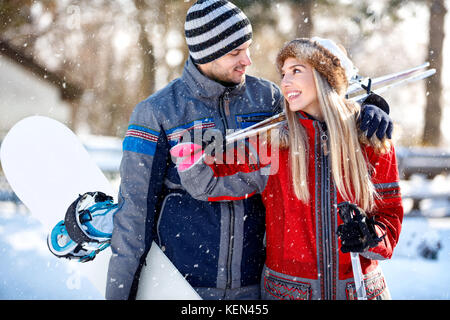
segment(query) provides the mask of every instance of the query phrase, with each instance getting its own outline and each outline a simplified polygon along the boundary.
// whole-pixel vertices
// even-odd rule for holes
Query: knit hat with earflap
[[[199,64],[204,64],[215,60],[235,49],[252,38],[252,29],[250,21],[241,10],[229,1],[221,0],[199,0],[188,10],[185,25],[185,35],[190,55],[194,63]]]
[[[295,39],[286,43],[278,53],[276,61],[277,67],[280,73],[285,60],[290,57],[305,61],[320,73],[328,82],[333,89],[340,95],[345,95],[350,80],[355,77],[358,71],[343,49],[331,40],[314,37],[310,39],[304,38]]]

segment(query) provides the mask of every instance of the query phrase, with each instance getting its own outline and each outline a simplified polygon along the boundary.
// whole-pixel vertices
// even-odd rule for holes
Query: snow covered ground
[[[25,300],[34,299],[102,299],[97,290],[85,279],[74,271],[70,264],[65,260],[59,260],[50,253],[46,245],[46,236],[47,230],[43,230],[38,221],[31,217],[24,206],[18,206],[8,203],[0,203],[0,299],[21,299]],[[422,217],[405,217],[402,234],[393,258],[381,264],[393,299],[406,300],[418,299],[445,300],[450,299],[450,235],[450,217],[434,218],[427,219]],[[418,248],[424,245],[432,249],[439,241],[441,249],[437,249],[437,260],[426,259],[419,254]]]
[[[101,295],[84,277],[77,273],[73,267],[78,262],[70,262],[54,257],[47,248],[46,239],[48,230],[44,230],[23,205],[18,206],[14,204],[0,201],[0,299],[66,299],[102,299]],[[393,299],[404,300],[424,299],[441,300],[450,300],[450,199],[423,200],[420,205],[420,211],[405,217],[399,243],[392,259],[382,262],[382,267]],[[439,175],[430,181],[418,176],[413,176],[411,180],[401,182],[402,194],[427,193],[439,193],[450,194],[450,176]],[[120,142],[112,140],[107,144],[102,139],[100,148],[89,138],[91,145],[87,146],[94,150],[93,157],[103,169],[112,172],[117,172],[120,158]],[[428,249],[428,254],[437,253],[436,260],[423,258],[423,248]],[[404,198],[405,211],[410,211],[413,204],[412,199]],[[118,181],[112,180],[113,184],[118,188]],[[110,159],[107,163],[101,159]],[[419,213],[429,218],[421,217]]]
[[[450,299],[450,250],[450,217],[441,218],[405,217],[403,224],[403,228],[399,242],[394,252],[393,258],[382,262],[383,271],[393,299],[410,300],[418,299],[427,300],[446,300]],[[419,249],[425,246],[429,249],[436,249],[438,254],[435,260],[425,258],[419,254]],[[437,243],[440,243],[440,249],[435,248]]]
[[[32,218],[23,206],[18,208],[12,204],[0,204],[0,300],[17,299],[25,300],[38,299],[44,300],[51,299],[62,299],[66,300],[77,299],[103,299],[97,290],[85,279],[75,272],[71,266],[72,262],[68,263],[67,260],[61,260],[53,256],[48,249],[46,242],[47,230],[43,229],[38,221]]]

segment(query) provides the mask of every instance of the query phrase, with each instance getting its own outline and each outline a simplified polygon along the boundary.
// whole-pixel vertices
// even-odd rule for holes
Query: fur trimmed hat
[[[349,84],[350,79],[356,75],[357,70],[347,55],[344,49],[340,47],[331,40],[315,37],[310,39],[306,38],[299,38],[288,42],[282,47],[277,56],[276,61],[277,68],[280,73],[286,59],[290,57],[305,61],[320,73],[328,82],[333,89],[340,95],[345,95]]]

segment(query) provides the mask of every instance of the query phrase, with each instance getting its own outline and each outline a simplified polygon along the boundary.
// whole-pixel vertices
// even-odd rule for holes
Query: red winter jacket
[[[332,299],[355,299],[355,292],[350,254],[344,254],[339,250],[340,245],[336,232],[342,221],[337,212],[337,205],[344,201],[333,185],[328,157],[324,153],[320,138],[325,134],[319,122],[299,113],[299,120],[306,130],[309,138],[309,157],[308,166],[310,199],[309,203],[304,203],[296,198],[290,178],[289,150],[280,150],[277,174],[263,175],[260,167],[240,165],[198,165],[180,174],[183,185],[193,196],[203,200],[218,201],[241,199],[261,192],[266,209],[266,244],[267,248],[266,267],[263,279],[264,290],[275,298]],[[368,161],[373,168],[371,179],[379,196],[376,202],[376,209],[367,213],[385,226],[385,230],[379,229],[380,234],[387,233],[379,245],[362,254],[360,260],[366,284],[366,290],[369,299],[375,298],[387,290],[386,284],[377,260],[390,258],[399,238],[403,214],[403,210],[399,186],[399,177],[394,147],[387,154],[376,154],[371,147],[364,147]]]

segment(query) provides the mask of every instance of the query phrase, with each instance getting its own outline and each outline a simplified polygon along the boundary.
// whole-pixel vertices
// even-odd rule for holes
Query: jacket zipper
[[[233,202],[229,201],[228,204],[230,213],[229,226],[229,244],[228,248],[227,267],[227,285],[226,285],[228,289],[231,289],[232,281],[232,260],[233,256],[234,240],[234,215],[235,215]]]
[[[230,220],[229,218],[229,238],[227,260],[227,275],[226,288],[231,290],[232,280],[232,265],[234,242],[234,218],[235,214],[234,209],[234,203],[232,201],[228,202]],[[229,89],[226,90],[221,98],[219,106],[219,112],[224,128],[226,134],[229,128],[229,126],[227,118],[230,114],[230,106]]]
[[[333,231],[331,230],[332,222],[331,224],[330,203],[330,177],[328,139],[327,133],[321,129],[319,123],[319,129],[321,157],[320,156],[321,162],[320,164],[321,168],[321,206],[322,212],[320,213],[322,217],[322,233],[323,265],[324,289],[323,298],[327,300],[332,299],[332,291],[333,275],[332,268],[333,268],[331,239]]]
[[[244,123],[254,123],[262,121],[270,117],[268,116],[252,116],[247,118],[241,117],[239,118],[239,122]]]
[[[229,107],[230,101],[229,96],[229,92],[227,89],[224,94],[223,101],[223,105],[225,116],[230,116],[230,105]]]
[[[329,300],[331,299],[332,279],[332,274],[331,270],[332,266],[331,253],[331,240],[330,235],[331,221],[329,203],[329,166],[328,157],[325,153],[326,150],[322,150],[324,151],[323,158],[323,166],[324,170],[323,175],[323,215],[325,224],[324,231],[324,243],[325,263],[326,287],[325,299]]]
[[[219,113],[224,127],[225,133],[225,134],[228,132],[226,132],[229,128],[229,126],[227,118],[230,114],[230,105],[229,107],[230,102],[229,93],[229,89],[226,89],[226,90],[220,99],[219,106]]]

